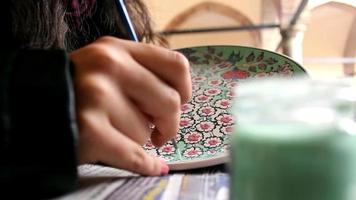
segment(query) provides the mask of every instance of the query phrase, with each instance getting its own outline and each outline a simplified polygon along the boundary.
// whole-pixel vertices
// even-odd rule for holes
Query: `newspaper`
[[[56,199],[64,200],[69,199],[98,199],[115,200],[119,199],[142,200],[140,199],[149,200],[225,200],[229,199],[228,188],[229,190],[229,177],[227,173],[209,169],[201,173],[189,172],[182,172],[172,173],[165,176],[145,177],[126,171],[98,165],[83,165],[78,168],[80,179],[80,187],[76,191]]]

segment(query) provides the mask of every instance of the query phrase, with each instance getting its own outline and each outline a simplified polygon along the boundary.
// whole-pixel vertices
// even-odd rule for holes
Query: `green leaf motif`
[[[277,60],[271,57],[265,61],[270,65],[274,64],[278,62]]]
[[[215,53],[215,48],[208,46],[207,48],[208,52],[212,54]]]
[[[249,71],[252,72],[257,72],[257,67],[255,66],[251,66],[250,68],[249,66]]]
[[[212,56],[210,54],[206,54],[205,53],[204,58],[208,59],[212,59]]]
[[[242,60],[243,56],[240,55],[240,52],[239,52],[236,54],[233,50],[228,59],[229,63],[230,61],[232,64],[236,64],[238,62]]]
[[[264,56],[264,52],[261,52],[259,56],[257,57],[256,61],[259,62],[263,60]]]
[[[197,56],[191,56],[190,55],[189,60],[194,63],[199,61],[199,57]]]
[[[255,57],[254,52],[251,52],[246,58],[246,62],[249,63],[254,61]]]
[[[184,49],[180,50],[180,52],[187,56],[192,54],[197,52],[196,51],[195,49],[187,48],[188,49]]]
[[[264,70],[268,67],[267,66],[265,63],[260,63],[258,66],[259,69]]]
[[[216,57],[214,59],[214,63],[218,64],[222,62],[222,60],[220,58]]]

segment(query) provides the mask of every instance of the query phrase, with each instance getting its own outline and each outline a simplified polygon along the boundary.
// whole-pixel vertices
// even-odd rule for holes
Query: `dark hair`
[[[92,8],[83,13],[79,16],[68,14],[70,10],[64,0],[11,0],[9,5],[10,15],[11,36],[12,44],[20,48],[39,48],[43,49],[64,48],[70,51],[83,46],[93,41],[102,36],[107,35],[115,36],[121,38],[128,38],[127,34],[120,19],[115,6],[115,0],[97,0]],[[140,39],[149,42],[154,42],[156,37],[152,30],[152,23],[147,9],[141,0],[126,0],[128,10],[130,14],[136,30]]]

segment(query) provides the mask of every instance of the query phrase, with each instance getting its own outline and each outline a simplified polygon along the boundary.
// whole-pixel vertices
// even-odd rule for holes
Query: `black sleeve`
[[[0,193],[7,192],[12,195],[42,198],[52,197],[72,190],[76,186],[77,176],[76,145],[77,131],[75,120],[74,95],[71,77],[70,62],[65,51],[59,50],[32,50],[10,51],[4,52],[0,52],[0,160]]]

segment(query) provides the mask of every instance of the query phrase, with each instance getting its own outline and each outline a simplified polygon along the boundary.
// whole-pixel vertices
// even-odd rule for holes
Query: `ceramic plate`
[[[144,149],[153,155],[161,157],[167,161],[171,170],[182,170],[195,168],[206,167],[226,162],[228,158],[229,145],[229,141],[234,121],[232,115],[228,112],[234,97],[233,88],[238,86],[240,82],[247,79],[254,78],[279,77],[290,77],[306,74],[305,70],[299,65],[288,57],[268,51],[255,48],[236,46],[203,46],[199,47],[186,48],[177,50],[186,56],[190,62],[193,87],[193,96],[190,102],[181,107],[182,116],[180,122],[180,128],[176,138],[177,143],[180,153],[175,149],[173,144],[169,142],[157,150],[150,142],[144,145]]]

